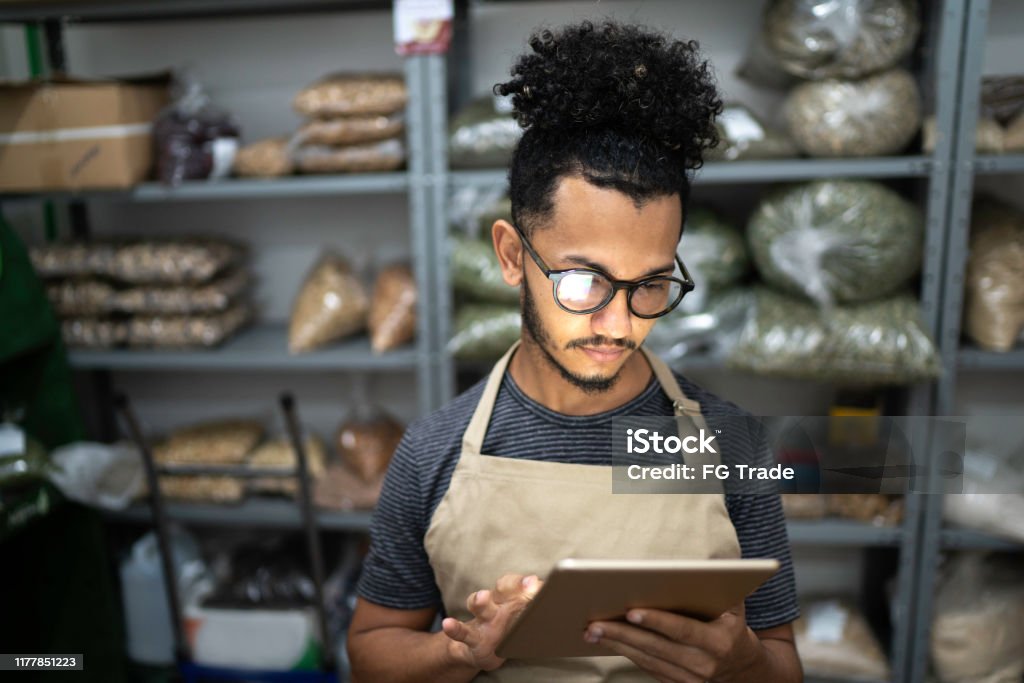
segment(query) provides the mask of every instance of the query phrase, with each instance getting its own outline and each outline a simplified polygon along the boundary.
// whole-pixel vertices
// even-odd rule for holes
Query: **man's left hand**
[[[603,621],[591,623],[583,636],[588,642],[597,643],[633,661],[636,665],[662,683],[703,683],[710,681],[750,680],[749,674],[756,669],[763,654],[763,647],[758,637],[746,624],[744,608],[742,604],[708,623],[669,612],[650,609],[632,609],[627,614],[628,623]]]

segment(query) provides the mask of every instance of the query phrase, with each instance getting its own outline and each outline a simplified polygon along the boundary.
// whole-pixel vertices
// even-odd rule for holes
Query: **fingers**
[[[471,594],[467,598],[466,607],[474,616],[482,620],[487,621],[493,619],[497,612],[498,607],[493,599],[491,591],[485,590],[481,590]]]
[[[592,643],[599,642],[604,646],[611,647],[611,643],[618,642],[699,676],[709,674],[715,670],[716,664],[713,657],[697,648],[671,640],[658,633],[619,622],[595,622],[590,624],[585,634],[587,640]]]
[[[465,624],[454,618],[449,617],[442,620],[442,630],[448,637],[455,641],[460,642],[472,647],[476,644],[477,638],[475,630],[470,628]]]
[[[672,641],[689,645],[699,649],[709,649],[715,643],[713,622],[709,624],[689,617],[666,611],[645,609],[633,609],[627,615],[627,619],[632,623],[659,634]]]
[[[628,658],[644,671],[650,674],[658,681],[667,681],[673,683],[706,683],[708,678],[695,674],[671,663],[667,662],[632,645],[616,640],[601,638],[601,645],[615,653]]]
[[[529,600],[535,596],[544,582],[535,575],[508,574],[501,577],[496,581],[494,600],[499,604],[516,601],[524,599]]]

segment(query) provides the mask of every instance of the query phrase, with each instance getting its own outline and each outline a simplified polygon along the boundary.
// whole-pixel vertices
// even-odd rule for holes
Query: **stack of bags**
[[[331,173],[389,171],[400,168],[405,163],[404,132],[404,110],[407,100],[406,84],[400,75],[370,75],[332,74],[305,88],[296,95],[293,104],[295,110],[308,119],[290,139],[276,138],[262,140],[241,149],[235,159],[234,170],[237,175],[253,177],[270,177],[286,175],[296,171],[306,173]]]
[[[459,200],[469,206],[484,206],[483,210],[475,210],[465,219],[473,224],[464,232],[453,231],[450,237],[450,273],[455,296],[455,313],[453,335],[448,344],[448,350],[456,359],[475,361],[487,361],[499,358],[521,335],[521,319],[519,301],[519,288],[507,285],[504,280],[491,237],[491,229],[495,221],[502,219],[511,221],[511,205],[507,197],[488,204],[477,204],[478,196],[472,194]]]
[[[245,251],[239,245],[221,240],[197,238],[170,241],[144,240],[100,241],[85,243],[55,243],[30,249],[30,255],[37,272],[46,280],[49,298],[63,323],[63,335],[69,347],[106,348],[122,346],[178,348],[211,347],[219,344],[249,321],[251,310],[247,298],[252,278],[244,263]]]
[[[897,65],[911,52],[920,31],[917,0],[851,0],[841,3],[812,0],[772,0],[767,7],[756,47],[762,50],[755,67],[747,67],[745,76],[761,84],[779,85],[802,81],[790,90],[784,108],[785,124],[799,151],[814,157],[855,157],[888,155],[902,152],[912,140],[921,126],[921,98],[913,76]]]
[[[856,384],[902,384],[933,379],[940,372],[936,349],[920,318],[919,305],[907,287],[921,266],[924,224],[918,208],[885,186],[871,181],[838,180],[809,182],[782,189],[766,197],[752,215],[748,225],[748,240],[753,261],[766,285],[755,288],[749,314],[727,359],[729,366],[763,374]]]

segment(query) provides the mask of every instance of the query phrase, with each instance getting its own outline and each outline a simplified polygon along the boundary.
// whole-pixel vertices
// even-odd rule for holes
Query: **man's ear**
[[[521,240],[513,226],[505,220],[497,220],[492,227],[492,239],[504,280],[509,286],[517,287],[521,285],[523,277],[523,265],[524,251]]]

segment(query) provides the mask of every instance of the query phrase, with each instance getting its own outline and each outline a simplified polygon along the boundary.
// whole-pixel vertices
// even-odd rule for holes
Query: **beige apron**
[[[517,343],[495,364],[463,439],[463,449],[445,496],[437,507],[425,537],[425,545],[448,615],[464,621],[472,618],[464,603],[473,591],[492,588],[499,577],[511,573],[544,577],[556,562],[565,558],[610,559],[673,559],[738,558],[741,550],[722,493],[686,494],[612,494],[612,467],[489,456],[480,453],[500,384]],[[582,658],[509,660],[496,671],[481,674],[473,680],[524,683],[555,680],[581,683],[651,681],[624,656]],[[661,360],[641,347],[664,391],[673,402],[680,424],[680,438],[706,426],[698,403],[685,397],[670,370]]]

